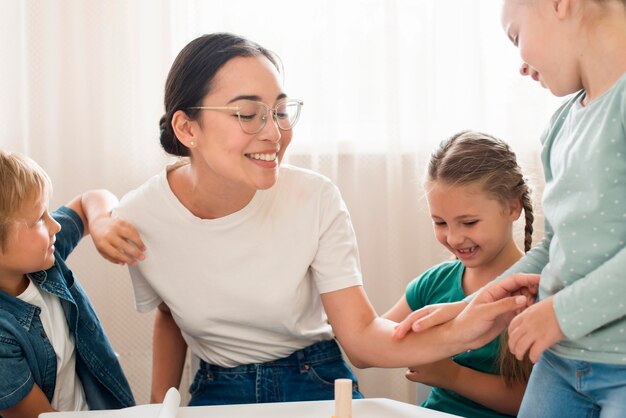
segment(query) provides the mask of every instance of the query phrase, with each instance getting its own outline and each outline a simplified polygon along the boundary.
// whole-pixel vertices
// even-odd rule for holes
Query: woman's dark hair
[[[177,56],[169,72],[166,83],[164,99],[165,113],[160,120],[160,141],[163,148],[167,153],[177,156],[189,156],[189,149],[178,140],[172,128],[172,119],[175,112],[182,109],[193,119],[197,114],[199,110],[187,110],[188,108],[201,105],[201,101],[211,90],[214,78],[218,71],[230,60],[237,57],[244,57],[265,56],[280,71],[279,59],[274,53],[247,39],[230,33],[213,33],[196,38],[184,47]]]

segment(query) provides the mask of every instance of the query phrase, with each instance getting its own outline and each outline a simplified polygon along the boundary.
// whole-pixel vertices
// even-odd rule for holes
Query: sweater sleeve
[[[561,328],[566,337],[573,340],[582,337],[603,326],[615,320],[626,316],[626,303],[623,298],[626,293],[626,277],[624,277],[624,266],[626,266],[626,248],[622,248],[619,252],[581,279],[559,291],[554,297],[554,309]]]

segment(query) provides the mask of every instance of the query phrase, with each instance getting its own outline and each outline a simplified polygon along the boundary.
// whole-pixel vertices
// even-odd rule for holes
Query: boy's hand
[[[409,367],[405,374],[406,378],[411,381],[425,384],[431,386],[446,388],[453,386],[455,381],[458,377],[461,368],[461,366],[448,357],[444,359],[433,363]]]
[[[553,297],[551,296],[529,307],[514,318],[509,326],[509,348],[518,360],[521,360],[528,351],[531,362],[536,363],[541,355],[544,351],[564,338],[564,335],[558,323],[553,306]]]
[[[395,327],[396,329],[392,337],[395,340],[399,340],[405,337],[410,331],[417,332],[422,331],[449,321],[457,316],[468,304],[463,301],[449,303],[443,303],[428,305],[411,313]]]
[[[92,220],[89,227],[92,239],[99,253],[106,259],[114,263],[122,265],[127,264],[134,265],[136,262],[144,259],[145,246],[139,234],[133,225],[127,222],[107,214]]]

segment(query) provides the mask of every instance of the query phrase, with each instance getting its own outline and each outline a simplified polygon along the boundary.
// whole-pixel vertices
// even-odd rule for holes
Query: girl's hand
[[[479,290],[469,305],[454,319],[443,325],[457,342],[465,344],[465,349],[475,349],[481,347],[493,339],[505,329],[519,310],[525,308],[527,300],[525,295],[511,296],[524,286],[529,288],[538,284],[540,276],[535,274],[515,274],[499,281],[493,282]]]
[[[404,320],[398,324],[392,338],[395,340],[399,340],[405,337],[410,331],[417,332],[445,323],[456,317],[468,304],[463,301],[458,302],[434,304],[426,306],[409,314]]]
[[[462,366],[461,366],[448,357],[444,359],[433,363],[417,366],[409,367],[405,374],[406,378],[411,381],[442,388],[449,388],[455,385],[454,383],[458,377]]]
[[[91,221],[89,227],[92,239],[99,253],[106,259],[111,262],[122,265],[127,264],[134,265],[136,262],[144,259],[145,246],[139,234],[133,225],[125,221],[112,217],[110,213],[99,217]]]
[[[558,323],[553,306],[553,297],[551,296],[529,307],[514,318],[509,326],[509,348],[518,360],[521,360],[528,351],[531,362],[536,363],[544,351],[564,338],[564,335]]]

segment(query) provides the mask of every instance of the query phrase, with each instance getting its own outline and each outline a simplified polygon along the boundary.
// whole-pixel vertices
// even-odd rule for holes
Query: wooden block
[[[352,385],[353,383],[351,379],[337,379],[334,381],[335,395],[335,413],[334,418],[352,418]]]

